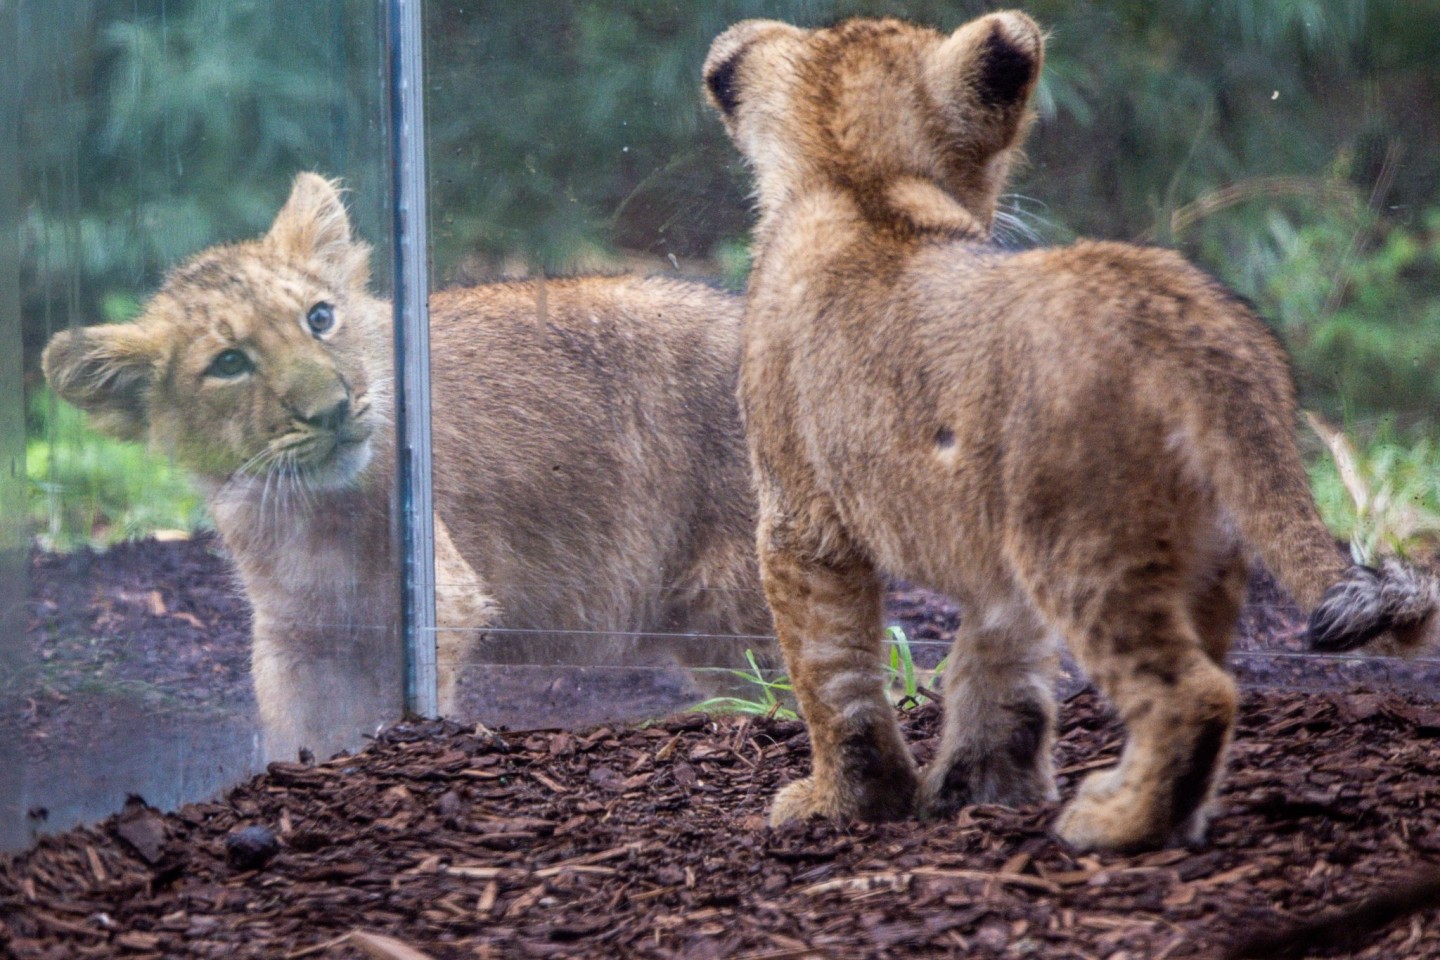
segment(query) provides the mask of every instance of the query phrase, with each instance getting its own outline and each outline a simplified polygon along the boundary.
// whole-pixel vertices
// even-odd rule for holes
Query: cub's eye
[[[306,317],[307,324],[311,332],[317,337],[322,336],[332,330],[335,324],[334,308],[329,302],[321,301],[313,305],[309,310]]]
[[[254,369],[254,364],[246,353],[236,348],[229,348],[216,355],[206,371],[207,375],[223,378],[234,378],[250,372]]]

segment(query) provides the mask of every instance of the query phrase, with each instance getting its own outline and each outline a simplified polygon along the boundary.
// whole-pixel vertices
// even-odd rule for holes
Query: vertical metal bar
[[[428,317],[428,246],[423,101],[421,0],[388,0],[389,78],[395,284],[396,387],[399,404],[396,439],[399,525],[404,532],[403,593],[403,624],[406,649],[406,708],[412,713],[433,718],[438,712],[436,646]]]

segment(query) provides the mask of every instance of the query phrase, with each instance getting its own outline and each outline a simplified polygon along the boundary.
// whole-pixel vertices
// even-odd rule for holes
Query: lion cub
[[[514,628],[492,640],[502,659],[562,657],[601,662],[622,653],[605,631],[766,635],[771,628],[755,570],[752,500],[734,391],[740,348],[740,300],[703,285],[664,279],[617,277],[506,283],[438,292],[431,300],[432,396],[442,711],[455,708],[457,665],[472,650],[478,627]],[[399,713],[402,656],[393,516],[392,308],[368,292],[369,247],[355,238],[335,184],[303,173],[267,235],[251,242],[208,249],[173,271],[136,322],[58,333],[44,352],[45,374],[56,390],[114,436],[145,440],[195,472],[254,609],[253,678],[269,756],[293,756],[296,747],[337,748]],[[679,655],[703,659],[717,648],[692,641]]]
[[[1315,511],[1293,434],[1296,403],[1284,353],[1274,337],[1241,302],[1171,251],[1095,242],[1010,255],[988,243],[997,197],[1029,121],[1026,105],[1042,65],[1043,34],[1023,13],[994,13],[947,36],[893,20],[856,20],[814,31],[768,21],[741,22],[715,40],[704,68],[706,91],[757,178],[759,203],[740,390],[759,496],[762,579],[814,746],[813,774],[779,792],[773,822],[817,814],[883,819],[919,812],[935,817],[979,801],[1015,804],[1054,798],[1052,668],[1063,639],[1118,708],[1130,737],[1116,768],[1090,776],[1058,821],[1058,833],[1078,848],[1129,849],[1202,838],[1236,712],[1237,688],[1223,667],[1253,550],[1310,606],[1315,640],[1338,647],[1389,629],[1407,646],[1435,631],[1436,585],[1395,564],[1380,572],[1346,567]],[[946,728],[934,764],[919,777],[881,689],[879,608],[882,572],[923,582],[960,598],[966,612],[945,680]]]

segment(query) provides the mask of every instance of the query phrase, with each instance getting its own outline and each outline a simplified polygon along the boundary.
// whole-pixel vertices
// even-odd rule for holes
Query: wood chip
[[[349,934],[347,941],[375,960],[435,960],[431,955],[393,938],[377,933],[355,930]]]

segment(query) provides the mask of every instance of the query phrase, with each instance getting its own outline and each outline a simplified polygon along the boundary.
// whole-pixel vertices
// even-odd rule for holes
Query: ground
[[[1371,894],[1440,855],[1440,763],[1435,752],[1440,709],[1391,694],[1249,692],[1221,813],[1205,847],[1135,856],[1073,856],[1047,831],[1057,808],[970,808],[949,822],[880,825],[816,823],[773,830],[764,826],[764,804],[777,785],[804,771],[809,746],[797,721],[686,716],[646,727],[491,734],[434,723],[399,727],[360,755],[317,765],[279,764],[218,800],[163,815],[139,805],[103,824],[42,840],[34,851],[0,863],[0,947],[16,957],[363,957],[349,931],[385,934],[431,957],[1017,957],[1151,960],[1214,956],[1245,937]],[[1066,702],[1059,757],[1064,792],[1114,755],[1119,729],[1088,691]],[[1440,957],[1440,922],[1420,913],[1367,936],[1357,957]],[[273,831],[281,843],[269,862],[227,854],[227,837],[250,825]],[[926,706],[905,714],[906,732],[922,758],[935,744],[938,713]]]
[[[1433,689],[1434,667],[1296,657],[1298,614],[1262,575],[1253,582],[1234,663],[1248,686],[1220,816],[1205,847],[1130,857],[1073,855],[1047,831],[1059,807],[972,808],[942,823],[764,825],[765,803],[779,785],[805,772],[809,744],[798,722],[684,714],[652,725],[532,723],[533,729],[497,733],[435,722],[397,727],[359,754],[316,765],[277,764],[223,796],[164,814],[138,800],[106,822],[44,838],[30,851],[0,861],[0,956],[37,957],[403,957],[406,946],[435,958],[535,956],[744,957],[1018,957],[1126,960],[1222,956],[1248,936],[1332,911],[1411,879],[1440,858],[1439,705],[1397,688]],[[31,636],[43,665],[22,705],[24,761],[33,768],[115,739],[113,701],[128,698],[148,715],[183,715],[192,732],[202,712],[234,719],[245,700],[244,619],[213,541],[142,545],[77,560],[38,555],[33,563]],[[1058,760],[1063,794],[1114,757],[1120,729],[1095,695],[1072,682],[1063,710]],[[1349,918],[1317,938],[1330,955],[1440,958],[1440,921],[1424,910],[1379,927]],[[960,613],[933,595],[899,587],[888,608],[924,652],[947,640]],[[908,737],[922,761],[934,747],[939,712],[929,704],[901,713]],[[558,716],[567,691],[536,687],[526,709]],[[279,842],[266,860],[264,840],[238,831],[260,826]],[[1250,956],[1309,955],[1262,943]],[[124,643],[124,658],[99,653],[108,643]],[[1356,679],[1385,684],[1386,693],[1356,688]],[[674,696],[660,685],[645,696]]]

